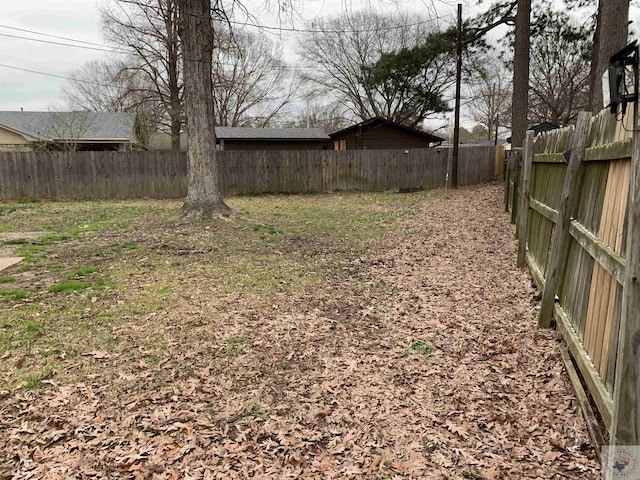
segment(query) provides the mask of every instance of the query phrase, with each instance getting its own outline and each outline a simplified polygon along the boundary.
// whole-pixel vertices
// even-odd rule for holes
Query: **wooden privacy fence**
[[[441,187],[445,185],[447,167],[450,163],[451,150],[446,148],[404,150],[312,151],[242,151],[218,152],[222,168],[222,185],[224,194],[328,192],[335,190],[385,190]],[[52,152],[0,153],[0,199],[31,198],[177,198],[185,196],[187,161],[184,153],[146,151],[142,152]],[[460,148],[459,163],[459,181],[461,185],[486,182],[496,175],[496,147],[474,147]]]
[[[505,177],[505,208],[511,212],[519,240],[518,262],[528,266],[536,283],[543,292],[539,321],[540,326],[550,326],[551,314],[610,434],[611,442],[638,444],[637,376],[638,360],[632,358],[638,346],[629,344],[632,336],[640,343],[640,335],[637,331],[639,311],[632,312],[629,298],[638,294],[636,272],[638,265],[625,260],[631,250],[640,246],[640,241],[634,233],[639,225],[628,222],[633,166],[639,164],[631,133],[634,128],[633,113],[629,111],[622,122],[606,110],[594,117],[581,112],[576,126],[548,132],[535,138],[528,131],[523,152],[508,159]]]

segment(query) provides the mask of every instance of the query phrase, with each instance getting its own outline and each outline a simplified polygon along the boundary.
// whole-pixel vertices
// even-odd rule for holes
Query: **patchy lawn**
[[[442,190],[407,194],[388,193],[242,197],[228,199],[237,215],[228,221],[184,223],[177,218],[177,201],[127,201],[0,203],[0,252],[22,255],[27,261],[2,273],[0,305],[0,478],[138,478],[142,479],[215,478],[420,478],[435,479],[596,478],[599,470],[558,353],[556,332],[537,329],[529,275],[515,267],[514,233],[501,209],[501,185],[487,185],[446,193]]]

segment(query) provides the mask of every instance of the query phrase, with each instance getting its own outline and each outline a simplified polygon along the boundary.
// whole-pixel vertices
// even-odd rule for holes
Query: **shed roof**
[[[380,117],[375,117],[329,134],[331,138],[333,138],[349,132],[358,128],[369,127],[375,127],[385,125],[389,125],[396,128],[401,129],[422,137],[429,142],[443,142],[444,138],[439,137],[432,134],[415,129]]]
[[[216,137],[225,140],[291,140],[326,141],[331,139],[321,128],[262,128],[240,127],[223,127],[217,126],[215,129]]]
[[[94,140],[112,141],[116,140],[127,141],[133,139],[133,130],[135,119],[135,114],[120,112],[39,112],[9,111],[0,111],[0,125],[17,132],[40,140],[63,140],[70,139],[83,141]]]

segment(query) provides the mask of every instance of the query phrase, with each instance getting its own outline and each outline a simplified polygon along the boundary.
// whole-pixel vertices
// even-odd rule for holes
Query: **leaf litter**
[[[339,259],[339,274],[324,276],[314,288],[263,295],[241,290],[221,292],[220,282],[197,277],[207,269],[201,254],[189,265],[191,279],[184,294],[171,298],[168,305],[111,326],[111,334],[125,340],[109,350],[101,348],[64,360],[64,376],[49,376],[38,389],[15,388],[0,395],[0,474],[2,478],[259,479],[284,478],[433,479],[598,478],[599,467],[557,349],[559,338],[555,331],[536,329],[536,305],[529,275],[516,267],[514,232],[501,208],[501,184],[492,184],[418,196],[396,214],[391,234],[375,248],[355,250]],[[303,245],[309,255],[330,255],[331,246],[308,237],[277,248],[294,250]],[[185,256],[185,248],[172,250],[159,240],[163,253]],[[88,375],[86,365],[101,366]],[[164,344],[160,355],[153,342]]]

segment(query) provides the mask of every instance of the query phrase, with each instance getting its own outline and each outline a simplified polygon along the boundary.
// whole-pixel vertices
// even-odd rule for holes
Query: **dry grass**
[[[62,478],[90,476],[128,478],[595,478],[597,466],[557,353],[555,332],[536,330],[528,276],[515,268],[512,231],[500,210],[498,185],[442,192],[237,197],[229,200],[237,214],[229,221],[185,223],[177,219],[178,202],[132,201],[3,204],[1,238],[27,240],[2,246],[27,257],[27,262],[10,270],[0,290],[24,291],[25,298],[0,297],[0,444],[0,465],[6,478]]]

